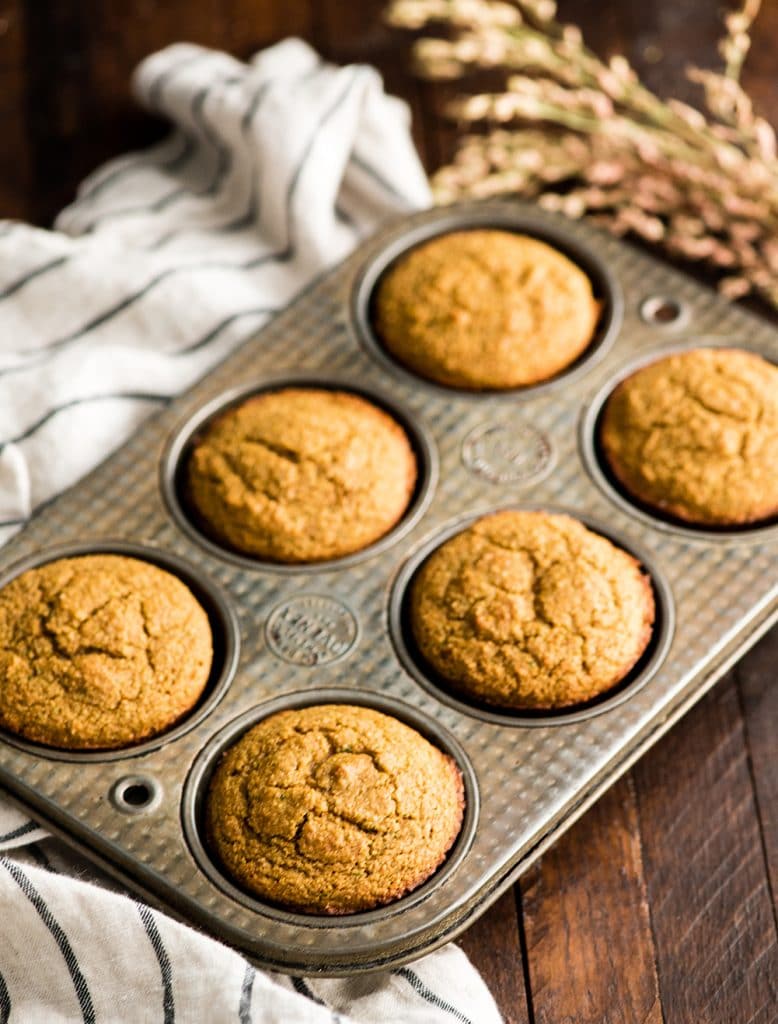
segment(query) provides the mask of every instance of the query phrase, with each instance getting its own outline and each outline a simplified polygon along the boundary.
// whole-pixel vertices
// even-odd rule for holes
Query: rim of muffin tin
[[[653,529],[674,535],[687,541],[730,546],[766,542],[778,539],[778,515],[755,523],[726,526],[697,526],[654,508],[628,492],[609,467],[601,445],[601,426],[606,402],[617,386],[637,370],[672,355],[704,348],[740,349],[759,356],[775,364],[775,360],[752,345],[730,338],[710,338],[703,336],[652,348],[620,364],[584,405],[579,420],[579,446],[584,467],[591,478],[609,500],[632,518]]]
[[[183,558],[144,544],[100,538],[95,541],[54,546],[14,563],[0,577],[0,589],[26,571],[63,558],[102,554],[112,554],[130,557],[153,564],[175,576],[189,588],[208,616],[212,635],[214,655],[208,681],[202,695],[194,707],[169,728],[152,737],[130,745],[105,749],[75,750],[50,746],[22,737],[0,726],[0,738],[9,745],[40,758],[71,762],[112,762],[139,757],[175,741],[193,729],[209,715],[223,698],[233,680],[239,659],[240,633],[236,614],[225,592],[208,576]]]
[[[445,727],[420,709],[388,695],[344,687],[335,686],[294,691],[263,702],[238,716],[217,732],[196,755],[187,774],[181,798],[181,816],[183,831],[190,851],[199,868],[222,893],[248,909],[279,922],[299,927],[334,928],[350,928],[377,923],[400,914],[424,901],[440,888],[462,863],[471,848],[476,831],[480,808],[480,795],[476,774],[469,757],[460,743]],[[252,727],[277,712],[327,704],[354,705],[371,708],[391,716],[416,730],[441,751],[453,758],[462,775],[465,805],[461,828],[443,863],[427,880],[406,895],[374,909],[347,914],[305,913],[286,909],[251,893],[234,882],[209,847],[203,821],[206,793],[221,756]]]
[[[603,714],[625,703],[651,680],[662,666],[672,643],[675,630],[675,606],[669,581],[649,550],[595,517],[576,510],[552,504],[525,502],[489,506],[448,521],[419,545],[401,567],[392,583],[389,604],[389,633],[396,653],[404,669],[433,697],[467,716],[505,727],[542,727],[572,725]],[[655,619],[651,638],[644,652],[624,679],[598,697],[586,702],[559,709],[514,709],[477,701],[460,691],[427,663],[416,644],[410,627],[409,606],[411,585],[422,565],[437,548],[484,516],[507,510],[543,512],[566,515],[583,523],[588,529],[611,541],[638,560],[652,587],[655,604]]]
[[[168,510],[177,525],[190,539],[216,557],[250,571],[265,571],[288,575],[310,574],[345,569],[384,552],[409,532],[425,513],[434,495],[439,476],[439,460],[436,446],[429,428],[403,404],[384,392],[340,374],[318,374],[314,371],[282,371],[276,374],[266,375],[250,384],[226,390],[201,406],[175,427],[163,451],[160,466],[160,486]],[[242,553],[209,536],[205,527],[198,526],[197,517],[186,498],[184,477],[189,451],[198,433],[214,418],[252,396],[283,390],[288,387],[318,390],[347,392],[364,399],[390,415],[403,429],[410,443],[417,461],[417,479],[412,496],[402,517],[386,534],[364,548],[339,558],[295,563],[278,562]]]
[[[621,328],[624,314],[624,298],[618,279],[607,263],[585,242],[569,231],[527,211],[517,210],[460,209],[447,207],[420,223],[402,227],[360,266],[351,288],[349,324],[360,345],[380,365],[408,383],[423,387],[439,395],[473,401],[486,400],[514,401],[535,396],[561,387],[581,377],[606,356]],[[594,336],[580,356],[552,377],[540,382],[507,389],[470,389],[442,384],[423,376],[404,364],[387,350],[373,327],[372,307],[374,294],[382,276],[399,258],[422,243],[457,230],[500,229],[526,235],[546,243],[572,260],[589,278],[596,296],[604,305]]]

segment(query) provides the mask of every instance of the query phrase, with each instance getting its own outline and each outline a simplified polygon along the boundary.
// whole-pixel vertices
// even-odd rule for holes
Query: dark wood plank
[[[25,133],[25,145],[31,169],[31,216],[39,223],[47,223],[72,197],[79,180],[107,158],[154,142],[166,132],[166,126],[138,109],[130,93],[130,75],[141,59],[160,48],[183,39],[235,53],[244,58],[283,37],[294,34],[310,36],[313,22],[309,0],[278,4],[271,0],[197,0],[127,0],[120,4],[107,4],[97,0],[59,0],[55,3],[23,0],[29,57],[26,74],[24,112],[16,113]]]
[[[772,122],[775,127],[778,120],[778,74],[776,74],[776,51],[778,36],[778,5],[772,0],[764,0],[752,34],[752,47],[743,70],[742,82],[754,102],[757,112]]]
[[[659,1024],[662,1019],[639,837],[635,796],[630,779],[620,781],[527,873],[520,883],[534,1020],[540,1024],[557,1024],[566,1020],[578,1024]]]
[[[529,1024],[527,997],[524,980],[523,954],[520,939],[518,910],[513,889],[507,892],[473,925],[461,936],[459,943],[465,952],[478,967],[498,1006],[507,1024]]]
[[[774,627],[762,641],[744,657],[735,670],[748,743],[750,769],[754,783],[759,821],[771,886],[774,912],[778,921],[778,667],[778,627]]]
[[[643,860],[654,935],[662,1003],[666,1019],[674,1024],[698,1024],[702,1021],[765,1024],[778,1018],[778,941],[749,768],[743,723],[734,681],[730,675],[634,768],[643,848]]]
[[[25,63],[26,39],[21,0],[6,0],[0,7],[0,139],[0,217],[27,217],[29,209],[29,167],[25,142],[24,121],[21,112],[23,108],[25,92]]]
[[[603,57],[619,53],[627,57],[639,73],[645,85],[663,97],[673,96],[691,102],[700,99],[699,90],[686,78],[686,69],[691,62],[710,67],[717,63],[716,44],[723,31],[721,16],[724,5],[716,3],[701,3],[697,0],[658,0],[652,3],[600,3],[595,0],[559,0],[559,15],[562,20],[574,22],[582,27],[587,44]]]

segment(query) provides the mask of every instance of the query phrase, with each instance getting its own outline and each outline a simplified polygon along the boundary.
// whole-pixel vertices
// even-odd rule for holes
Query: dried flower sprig
[[[676,100],[663,101],[642,85],[626,58],[615,56],[605,63],[586,47],[579,28],[557,22],[554,0],[394,0],[387,11],[391,24],[417,30],[434,24],[447,29],[446,37],[424,36],[415,43],[415,63],[420,74],[435,79],[457,79],[474,69],[499,68],[508,73],[503,91],[461,97],[450,104],[447,112],[467,125],[485,121],[492,129],[486,134],[464,136],[453,163],[434,174],[432,187],[439,202],[509,193],[536,198],[541,205],[575,218],[588,215],[616,234],[635,234],[684,258],[703,261],[723,272],[719,289],[734,298],[756,291],[778,309],[778,160],[775,133],[767,121],[757,116],[739,80],[761,0],[746,0],[724,19],[725,34],[718,48],[724,64],[720,72],[690,67],[688,76],[703,87],[705,112]]]

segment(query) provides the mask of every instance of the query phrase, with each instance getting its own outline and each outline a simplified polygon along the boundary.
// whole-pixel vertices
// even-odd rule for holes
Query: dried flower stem
[[[458,78],[476,68],[500,68],[506,72],[504,91],[463,96],[449,105],[448,113],[466,125],[485,122],[492,127],[488,134],[464,135],[453,163],[433,177],[434,194],[442,203],[462,197],[513,193],[536,198],[541,205],[575,218],[588,214],[616,234],[635,234],[688,259],[703,261],[724,272],[719,288],[733,298],[756,291],[778,308],[778,157],[774,130],[757,115],[738,80],[750,45],[750,32],[762,0],[742,0],[742,6],[724,19],[725,34],[718,49],[724,64],[722,72],[690,68],[689,77],[704,88],[705,112],[675,100],[662,101],[643,85],[625,58],[615,57],[605,63],[586,47],[578,28],[556,22],[553,0],[394,0],[387,11],[390,23],[416,30],[436,23],[448,28],[448,37],[423,36],[414,46],[417,71],[433,79]]]

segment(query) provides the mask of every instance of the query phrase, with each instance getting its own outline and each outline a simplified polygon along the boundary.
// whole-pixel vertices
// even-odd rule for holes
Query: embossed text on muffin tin
[[[356,617],[346,605],[330,597],[316,594],[304,594],[292,598],[277,606],[269,615],[265,629],[267,643],[270,650],[280,658],[291,663],[311,667],[335,661],[345,656],[355,645],[358,635],[358,623]]]

